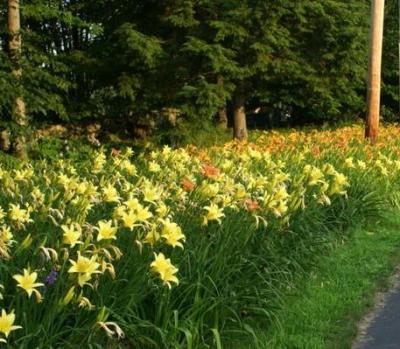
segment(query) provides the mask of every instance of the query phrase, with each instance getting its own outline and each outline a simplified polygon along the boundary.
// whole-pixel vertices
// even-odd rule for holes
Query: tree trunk
[[[248,136],[246,119],[245,106],[245,98],[244,87],[242,84],[237,87],[233,97],[234,117],[234,129],[233,138],[242,141],[246,141]]]
[[[229,128],[228,127],[228,122],[227,111],[226,106],[222,106],[224,107],[219,108],[218,113],[218,122],[221,127],[225,129]]]
[[[222,128],[227,129],[228,127],[228,119],[227,114],[226,103],[218,109],[218,123]],[[223,77],[219,75],[217,79],[217,85],[222,89],[223,89],[224,81]]]
[[[21,45],[20,22],[20,0],[8,0],[8,26],[9,38],[8,42],[9,50],[9,56],[13,66],[12,74],[15,76],[15,83],[18,90],[20,87],[20,81],[22,73],[21,62]],[[20,126],[21,131],[27,124],[27,119],[25,103],[21,95],[17,95],[12,112],[12,118],[15,123]],[[19,135],[16,139],[15,144],[15,149],[16,155],[22,158],[26,158],[26,148],[24,136]]]
[[[16,81],[18,85],[22,74],[21,64],[20,60],[21,54],[21,46],[20,23],[20,7],[19,0],[8,0],[8,20],[9,42],[9,53],[13,66],[12,72],[15,77]],[[13,120],[19,125],[26,125],[27,121],[25,108],[25,104],[21,95],[16,98],[13,114]]]

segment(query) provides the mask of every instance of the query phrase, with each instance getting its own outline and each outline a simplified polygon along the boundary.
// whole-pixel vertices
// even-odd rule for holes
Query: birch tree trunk
[[[17,88],[17,90],[19,89],[20,81],[22,75],[21,60],[21,49],[20,16],[20,0],[8,0],[8,23],[9,41],[8,39],[9,56],[13,66],[12,74],[14,75]],[[21,127],[21,129],[27,125],[27,119],[25,103],[21,94],[16,96],[12,112],[12,118],[15,123]],[[17,156],[24,158],[26,157],[26,149],[25,138],[22,134],[16,137],[14,150]]]

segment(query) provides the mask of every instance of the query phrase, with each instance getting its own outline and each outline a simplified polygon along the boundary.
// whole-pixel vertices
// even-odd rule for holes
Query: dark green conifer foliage
[[[381,114],[385,120],[391,121],[395,120],[400,121],[400,93],[399,70],[399,52],[400,32],[399,4],[398,0],[387,0],[385,14],[385,24],[383,50],[382,73],[382,96],[381,100],[382,106]]]
[[[365,2],[356,0],[328,0],[319,2],[301,1],[291,2],[288,6],[288,10],[282,19],[290,33],[287,37],[290,43],[285,51],[280,50],[276,51],[273,64],[264,76],[266,85],[265,95],[259,97],[275,104],[280,102],[292,106],[297,112],[296,117],[307,120],[330,119],[337,119],[358,114],[364,109],[365,101],[365,82],[368,60],[369,7]]]
[[[266,111],[283,107],[291,110],[294,122],[312,122],[326,120],[339,120],[345,117],[365,116],[366,82],[370,4],[362,0],[287,1],[243,0],[115,0],[111,2],[103,0],[21,0],[22,18],[23,95],[29,116],[39,120],[68,120],[112,118],[116,120],[129,120],[135,123],[148,123],[169,108],[179,110],[181,116],[189,121],[210,120],[228,105],[228,111],[237,104],[234,100],[240,93],[248,112],[262,105]],[[384,116],[392,119],[398,116],[398,5],[396,0],[388,0],[386,4],[382,99]],[[2,119],[8,118],[18,89],[13,83],[7,55],[6,2],[0,3],[0,115]]]
[[[51,119],[52,118],[69,119],[68,109],[71,99],[77,96],[76,90],[82,89],[80,78],[79,67],[83,60],[79,52],[83,52],[95,31],[95,26],[91,26],[79,17],[80,1],[34,0],[25,0],[21,2],[22,42],[22,68],[23,72],[22,79],[23,96],[26,102],[28,114],[32,117]],[[0,51],[2,83],[0,89],[8,90],[12,95],[13,87],[9,83],[9,65],[6,53],[7,47],[3,40],[7,38],[6,21],[6,11],[2,6],[0,23],[2,43]],[[6,93],[0,100],[0,108],[5,114],[9,110],[10,96]]]

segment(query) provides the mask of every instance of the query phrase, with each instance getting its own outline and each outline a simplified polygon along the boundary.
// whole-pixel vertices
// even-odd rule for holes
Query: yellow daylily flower
[[[41,295],[37,289],[36,291],[36,287],[39,287],[45,285],[42,283],[37,283],[36,281],[38,276],[37,272],[33,272],[31,273],[29,268],[27,269],[23,269],[23,275],[19,274],[13,276],[13,277],[18,283],[18,285],[16,285],[26,291],[29,297],[33,294],[34,292],[39,302],[41,298]]]
[[[29,211],[26,209],[21,209],[19,204],[13,205],[15,204],[10,204],[9,217],[13,220],[19,223],[23,223],[32,222],[31,218],[30,220]]]
[[[148,202],[153,203],[159,200],[160,200],[161,195],[160,194],[160,190],[157,188],[152,187],[152,185],[151,183],[147,183],[142,190],[144,198],[144,201]]]
[[[122,206],[117,206],[114,210],[113,214],[113,218],[114,218],[118,219],[123,217],[124,213],[126,213],[126,206],[120,205]]]
[[[157,207],[156,211],[159,217],[162,218],[166,217],[169,213],[170,210],[168,206],[163,202],[159,202]]]
[[[146,207],[144,207],[140,205],[137,209],[136,212],[137,217],[138,221],[146,222],[144,221],[146,221],[154,215],[149,211],[150,210]]]
[[[67,186],[69,183],[71,179],[65,174],[63,173],[61,174],[59,174],[58,177],[57,183],[63,186],[63,187],[67,187]]]
[[[288,209],[287,203],[284,201],[279,201],[278,205],[274,208],[273,209],[274,214],[278,217],[280,217],[286,213]]]
[[[10,244],[13,240],[13,235],[10,228],[5,225],[3,225],[0,229],[0,240],[2,244],[6,244],[6,245]]]
[[[14,324],[15,320],[15,316],[14,311],[8,314],[6,312],[4,309],[2,309],[0,319],[0,332],[4,334],[6,338],[7,338],[10,333],[11,332],[15,330],[20,329],[23,327],[15,325]]]
[[[346,193],[345,187],[349,185],[346,176],[343,175],[343,174],[336,172],[332,184],[331,182],[331,187],[329,193],[331,195],[336,194],[345,195]]]
[[[218,207],[219,206],[211,202],[210,206],[203,207],[207,212],[205,216],[203,218],[203,225],[207,225],[209,221],[216,220],[220,225],[221,223],[221,218],[225,216],[223,212],[223,209]]]
[[[116,239],[116,235],[118,228],[114,226],[113,227],[113,222],[109,220],[110,221],[99,221],[98,223],[98,227],[94,227],[98,231],[97,240],[97,241],[111,239]]]
[[[120,198],[119,197],[118,192],[115,187],[111,184],[108,184],[107,186],[102,189],[105,203],[106,202],[119,202]]]
[[[185,241],[186,238],[181,229],[176,223],[172,222],[168,219],[167,219],[163,221],[163,227],[161,232],[161,236],[165,239],[167,244],[172,246],[175,247],[177,246],[183,248],[183,244],[179,240]]]
[[[153,173],[156,173],[161,171],[161,166],[159,164],[154,161],[150,161],[148,165],[149,165],[149,171]]]
[[[70,273],[89,273],[91,274],[96,272],[100,264],[96,262],[97,258],[97,255],[93,255],[90,259],[81,255],[79,251],[78,253],[78,257],[76,261],[72,260],[69,261],[72,265],[68,271]]]
[[[359,160],[357,161],[357,165],[361,170],[365,170],[366,168],[366,163],[363,161]]]
[[[173,282],[177,284],[179,284],[179,280],[178,279],[175,275],[178,271],[178,269],[174,266],[172,264],[169,258],[167,260],[162,252],[158,254],[154,253],[155,258],[154,260],[150,265],[153,272],[158,273],[162,281],[170,288],[171,288],[171,284],[169,283]]]
[[[141,206],[138,199],[133,197],[130,198],[124,202],[124,205],[130,210],[137,210],[139,206]]]
[[[155,228],[152,228],[146,235],[143,240],[153,246],[159,239],[160,238],[160,234],[157,232]]]
[[[76,244],[82,244],[82,243],[79,239],[81,238],[82,232],[81,226],[77,223],[73,224],[70,224],[70,226],[64,225],[61,226],[61,228],[64,232],[63,237],[63,243],[66,244],[70,245],[72,249]]]
[[[93,255],[90,259],[81,255],[79,251],[77,261],[69,260],[72,265],[68,271],[70,273],[78,273],[78,283],[81,287],[88,281],[90,280],[92,274],[101,272],[98,269],[100,265],[97,261],[97,255]]]
[[[207,183],[203,183],[199,189],[199,190],[205,197],[209,198],[213,198],[219,193],[220,187],[219,183],[212,183],[214,184]]]
[[[324,176],[323,172],[318,168],[313,166],[310,170],[309,173],[309,178],[308,185],[310,186],[314,186],[321,182]]]
[[[349,168],[353,168],[355,167],[353,161],[353,157],[348,157],[350,158],[345,159],[344,164],[345,167]]]
[[[274,195],[273,199],[277,201],[284,200],[285,200],[290,196],[287,191],[285,186],[281,185]]]
[[[104,165],[106,162],[106,157],[104,153],[100,152],[100,154],[99,152],[94,160],[92,171],[94,174],[98,173],[103,169]]]
[[[237,200],[245,198],[247,195],[247,193],[245,188],[242,184],[238,184],[236,185],[235,186],[235,190],[234,199],[238,199]]]
[[[127,171],[128,174],[132,176],[136,175],[137,174],[137,170],[135,165],[133,164],[128,160],[123,160],[121,164],[121,168],[122,168]]]
[[[133,210],[128,211],[130,212],[123,212],[121,217],[123,224],[123,226],[130,229],[131,231],[136,225],[137,220],[138,222],[138,218],[136,214]]]
[[[45,196],[40,190],[38,187],[34,187],[31,193],[31,195],[34,200],[36,204],[40,204],[44,202],[45,198]]]

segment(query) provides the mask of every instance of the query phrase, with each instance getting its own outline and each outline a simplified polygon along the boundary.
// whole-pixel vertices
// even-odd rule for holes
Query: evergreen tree
[[[68,118],[67,107],[70,94],[78,85],[75,68],[82,57],[75,57],[78,48],[75,33],[79,30],[84,34],[86,38],[90,38],[92,27],[73,13],[74,1],[45,0],[26,0],[21,2],[21,29],[22,43],[21,57],[19,63],[20,69],[24,72],[21,77],[21,94],[26,104],[27,115],[31,117],[60,118]],[[2,74],[5,78],[0,89],[10,90],[10,94],[15,94],[16,87],[11,85],[9,74],[14,62],[6,59],[4,41],[3,38],[0,53],[2,57]],[[0,101],[0,110],[10,111],[10,97],[7,93]],[[4,38],[8,36],[8,32],[2,21],[0,24],[2,29],[0,36]]]
[[[182,89],[181,95],[189,99],[191,106],[195,106],[207,116],[215,114],[217,110],[225,107],[226,102],[229,98],[233,107],[234,137],[241,140],[247,139],[246,115],[245,110],[246,102],[254,96],[254,84],[266,70],[271,61],[268,57],[271,53],[285,48],[286,40],[280,40],[287,35],[287,31],[279,21],[285,9],[280,2],[252,1],[243,0],[239,1],[186,1],[186,6],[190,6],[192,19],[189,23],[190,27],[180,50],[187,57],[189,77]],[[179,13],[173,17],[176,23],[182,23],[187,17]]]
[[[367,70],[368,53],[369,8],[364,2],[357,0],[343,1],[331,0],[320,2],[299,1],[292,3],[288,6],[289,12],[282,18],[290,32],[288,36],[290,43],[289,48],[283,55],[276,51],[275,64],[271,65],[265,76],[265,88],[261,89],[264,94],[261,99],[273,104],[282,103],[291,106],[294,110],[294,117],[300,120],[340,119],[344,116],[351,116],[363,110],[365,103],[365,79]]]
[[[15,80],[16,65],[8,52],[7,1],[0,2],[0,117],[9,119],[18,97],[26,103],[26,116],[38,120],[78,120],[88,118],[111,118],[130,121],[134,124],[149,123],[166,111],[185,118],[192,123],[217,117],[226,128],[227,112],[233,111],[229,118],[234,121],[234,137],[246,139],[246,111],[262,105],[266,112],[282,106],[291,111],[294,123],[301,123],[339,119],[347,116],[364,115],[365,105],[369,21],[370,13],[369,4],[362,0],[329,0],[317,2],[302,0],[291,2],[280,0],[269,1],[261,0],[115,0],[111,3],[104,0],[21,0],[22,49],[18,65],[22,75]],[[398,113],[398,57],[397,0],[387,0],[383,69],[383,115],[393,117]]]
[[[399,69],[399,64],[400,60],[398,47],[400,38],[399,28],[399,2],[396,0],[388,0],[386,3],[384,36],[383,49],[382,72],[382,92],[381,105],[382,103],[381,113],[384,118],[389,121],[394,120],[399,121],[400,117],[400,92]]]
[[[183,1],[188,10],[172,12],[171,17],[175,26],[180,25],[185,30],[184,40],[179,50],[186,59],[186,79],[179,95],[187,99],[181,106],[190,114],[209,116],[225,106],[225,100],[229,99],[234,111],[234,137],[241,139],[246,139],[245,106],[263,104],[269,107],[285,105],[293,109],[297,119],[317,120],[342,117],[344,113],[353,114],[363,109],[365,89],[364,84],[367,64],[368,8],[363,1],[327,1],[319,3],[304,1],[289,2],[281,1],[210,1]]]

